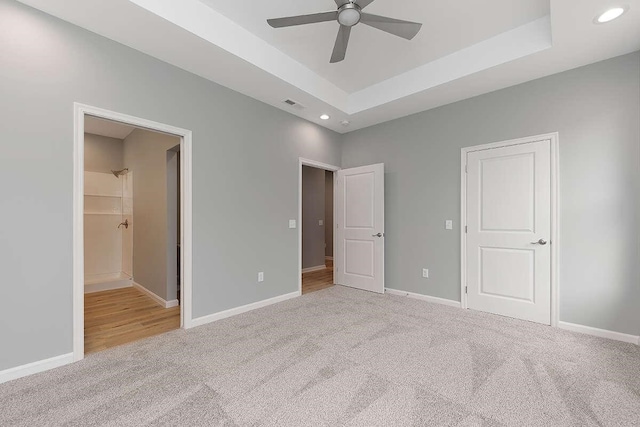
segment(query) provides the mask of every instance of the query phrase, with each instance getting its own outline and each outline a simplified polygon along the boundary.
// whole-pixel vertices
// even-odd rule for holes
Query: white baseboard
[[[586,334],[598,337],[605,338],[640,345],[640,337],[638,336],[600,329],[582,325],[560,321],[558,324],[558,328],[566,330]]]
[[[391,295],[402,296],[407,296],[405,297],[421,300],[428,302],[459,308],[461,308],[461,303],[457,301],[430,296],[389,288],[385,288],[385,292]]]
[[[326,265],[320,265],[312,267],[302,269],[301,273],[306,273],[323,270],[327,268]]]
[[[290,293],[256,302],[209,315],[197,318],[192,320],[190,327],[194,327],[203,325],[240,314],[257,309],[281,302],[297,297],[301,295],[300,291]]]
[[[6,382],[30,375],[42,372],[65,365],[72,363],[74,360],[72,352],[67,354],[61,355],[12,368],[0,371],[0,384]]]
[[[130,280],[120,280],[116,281],[101,283],[95,283],[85,284],[84,292],[85,294],[92,293],[125,288],[132,287],[134,283]]]
[[[159,305],[164,308],[168,308],[175,307],[179,305],[178,299],[167,301],[156,294],[149,290],[143,286],[133,281],[133,287],[139,290],[144,293],[155,301]]]

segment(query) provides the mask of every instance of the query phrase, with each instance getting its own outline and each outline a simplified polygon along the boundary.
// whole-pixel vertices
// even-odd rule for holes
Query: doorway
[[[333,252],[334,214],[333,210],[334,200],[334,172],[320,168],[303,164],[301,173],[302,179],[302,214],[300,224],[302,235],[302,295],[328,288],[334,286]]]
[[[554,326],[557,322],[557,256],[558,252],[557,211],[557,133],[462,149],[462,307]]]
[[[74,300],[73,309],[74,331],[74,360],[81,360],[86,354],[190,325],[191,315],[191,132],[146,120],[80,104],[75,104],[74,173]]]
[[[298,236],[300,284],[299,291],[303,293],[303,275],[314,271],[303,272],[303,185],[303,168],[308,167],[331,172],[333,181],[333,220],[332,229],[333,257],[323,266],[318,266],[317,271],[325,271],[325,280],[332,276],[333,280],[328,286],[335,284],[378,293],[384,293],[384,249],[385,245],[384,218],[384,164],[376,164],[347,169],[343,169],[311,160],[299,158],[299,201],[298,224],[300,224]],[[311,227],[316,227],[317,219],[312,217]],[[326,265],[332,265],[334,270],[328,274]],[[296,227],[296,220],[291,220],[290,228]]]

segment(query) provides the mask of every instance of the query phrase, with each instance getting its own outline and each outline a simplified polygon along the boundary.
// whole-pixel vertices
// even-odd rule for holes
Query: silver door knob
[[[546,245],[547,243],[548,242],[543,239],[541,239],[535,242],[530,242],[533,244]]]
[[[379,238],[384,236],[384,234],[382,233],[376,233],[378,234],[373,234],[372,237],[379,237]]]

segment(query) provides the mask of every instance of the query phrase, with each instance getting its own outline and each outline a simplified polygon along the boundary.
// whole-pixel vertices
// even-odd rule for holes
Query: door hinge
[[[468,286],[465,286],[465,294],[468,294]]]
[[[468,226],[465,226],[465,233],[468,233]]]
[[[465,164],[465,173],[468,173],[468,165]]]

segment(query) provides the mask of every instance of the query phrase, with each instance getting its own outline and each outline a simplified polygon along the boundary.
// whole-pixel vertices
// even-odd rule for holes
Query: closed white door
[[[336,216],[337,238],[335,264],[336,272],[335,277],[338,284],[379,293],[384,293],[384,164],[377,164],[368,166],[342,170],[338,171],[336,194]]]
[[[467,300],[468,308],[546,324],[551,323],[551,141],[542,141],[471,152],[467,154],[467,255]]]

